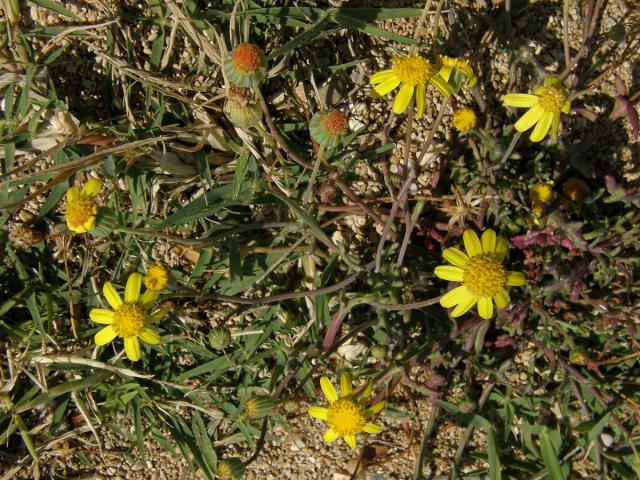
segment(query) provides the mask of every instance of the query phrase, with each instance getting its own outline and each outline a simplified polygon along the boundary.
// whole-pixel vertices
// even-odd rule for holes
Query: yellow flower
[[[506,106],[517,107],[525,107],[530,109],[515,123],[515,129],[521,133],[536,125],[530,136],[530,140],[534,142],[540,142],[550,130],[552,137],[556,139],[560,121],[560,112],[568,114],[570,110],[569,92],[560,79],[555,77],[547,77],[543,85],[535,89],[533,94],[509,94],[504,97],[503,102]]]
[[[532,204],[546,205],[552,201],[553,201],[555,197],[555,193],[553,189],[554,183],[552,182],[543,182],[534,184],[531,188],[530,193]]]
[[[453,115],[453,125],[455,129],[462,133],[466,132],[472,129],[476,126],[476,117],[475,113],[472,109],[468,108],[462,108],[455,111]]]
[[[455,58],[442,55],[439,55],[437,59],[437,65],[439,68],[439,74],[447,83],[454,71],[459,70],[465,76],[468,88],[473,88],[477,82],[477,77],[474,72],[469,61],[468,60]]]
[[[95,228],[96,216],[98,212],[98,207],[93,199],[99,192],[102,186],[102,181],[91,177],[84,185],[80,191],[75,185],[69,188],[66,195],[67,201],[65,216],[67,225],[70,230],[77,233],[85,233]]]
[[[325,421],[329,428],[324,435],[324,439],[327,443],[331,443],[341,436],[353,450],[356,446],[356,433],[363,432],[373,434],[381,433],[383,428],[367,421],[373,416],[380,412],[385,407],[386,401],[381,401],[368,408],[364,407],[374,388],[370,383],[356,401],[353,397],[351,380],[348,375],[343,373],[340,377],[340,397],[329,379],[323,376],[320,380],[320,386],[329,403],[327,408],[314,406],[308,409],[309,416]]]
[[[440,304],[446,308],[455,307],[451,315],[458,318],[477,304],[478,314],[485,319],[490,319],[493,315],[493,300],[500,310],[508,305],[510,298],[504,286],[522,286],[526,282],[523,273],[505,270],[502,264],[505,258],[507,250],[507,243],[505,239],[497,236],[494,230],[490,229],[484,230],[481,241],[473,230],[467,229],[462,236],[467,254],[456,248],[448,248],[443,251],[443,258],[453,265],[437,266],[434,272],[438,278],[463,284],[451,290],[441,297]]]
[[[425,108],[426,83],[431,83],[444,95],[448,97],[452,94],[452,90],[445,80],[438,74],[436,66],[418,54],[392,59],[393,68],[377,72],[371,77],[370,81],[376,94],[382,96],[395,89],[398,85],[402,85],[394,101],[393,111],[396,115],[404,112],[416,93],[417,118],[422,118]]]
[[[144,278],[144,284],[147,289],[156,292],[160,292],[166,288],[170,280],[168,271],[161,263],[157,262],[156,264],[151,264],[147,266],[148,271]]]
[[[101,309],[92,309],[90,313],[91,320],[97,323],[109,325],[96,334],[94,338],[96,345],[103,346],[114,340],[116,336],[123,338],[126,355],[132,361],[137,361],[141,358],[139,339],[148,344],[155,345],[161,342],[161,337],[146,325],[160,321],[167,313],[161,308],[148,316],[147,312],[158,298],[157,293],[148,290],[140,297],[142,278],[141,273],[132,273],[128,278],[125,290],[124,303],[110,282],[106,282],[103,287],[103,295],[113,310]]]

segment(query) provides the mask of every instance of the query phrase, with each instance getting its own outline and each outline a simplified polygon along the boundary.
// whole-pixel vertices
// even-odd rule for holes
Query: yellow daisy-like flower
[[[544,211],[545,207],[555,199],[556,195],[555,191],[553,190],[554,184],[553,182],[544,182],[540,183],[537,183],[532,186],[530,191],[531,203],[531,209],[533,213],[533,220],[536,225],[538,225]]]
[[[343,373],[340,377],[340,397],[329,379],[324,376],[320,379],[320,386],[329,403],[327,408],[314,406],[308,409],[309,416],[325,421],[329,427],[324,435],[324,439],[327,443],[331,443],[341,436],[353,450],[356,446],[356,433],[363,432],[373,434],[381,433],[383,428],[367,421],[385,408],[386,402],[381,401],[366,409],[365,405],[373,390],[372,384],[368,385],[356,401],[353,397],[353,390],[349,375]]]
[[[472,109],[468,108],[462,108],[454,111],[452,122],[455,129],[462,133],[466,132],[476,127],[476,114]]]
[[[95,228],[96,216],[98,212],[98,205],[92,200],[99,192],[102,186],[102,181],[91,177],[83,186],[81,191],[75,186],[70,187],[67,191],[66,195],[67,201],[65,216],[67,225],[70,230],[77,233],[85,233]]]
[[[382,96],[390,92],[400,85],[402,85],[394,101],[393,111],[396,115],[404,112],[411,101],[415,92],[417,114],[418,118],[422,118],[425,108],[426,84],[430,83],[434,86],[444,95],[448,97],[452,94],[452,90],[446,81],[438,74],[436,65],[431,63],[420,55],[412,55],[392,59],[393,68],[375,73],[370,80],[375,93]]]
[[[159,295],[155,292],[148,290],[141,296],[140,292],[143,278],[140,273],[132,273],[128,278],[125,290],[124,303],[111,283],[107,281],[103,287],[103,295],[113,310],[101,309],[92,309],[90,313],[91,320],[97,323],[109,325],[96,334],[94,339],[97,346],[103,346],[114,340],[116,336],[123,338],[126,355],[132,361],[138,361],[141,357],[139,339],[148,344],[153,345],[160,343],[161,337],[153,330],[147,327],[150,323],[154,323],[162,319],[166,313],[162,308],[148,315],[147,311],[151,309]]]
[[[465,76],[467,85],[469,88],[473,88],[477,82],[477,77],[474,72],[470,62],[468,60],[439,55],[437,59],[437,65],[439,69],[439,74],[444,80],[448,82],[452,74],[457,70],[461,72]]]
[[[569,91],[558,77],[546,77],[544,85],[535,89],[533,94],[508,94],[502,99],[505,105],[513,107],[524,107],[529,109],[514,125],[516,130],[520,132],[526,131],[535,125],[530,137],[531,142],[540,142],[550,131],[553,138],[557,137],[560,120],[560,112],[568,114],[570,110]]]
[[[144,278],[144,284],[147,289],[155,292],[159,292],[165,289],[169,283],[170,280],[169,273],[165,267],[161,263],[157,262],[156,264],[151,264],[147,266],[148,271]]]
[[[456,248],[448,248],[443,251],[443,256],[451,265],[437,266],[434,272],[438,278],[463,284],[451,290],[441,297],[440,304],[446,308],[455,307],[451,313],[452,317],[459,317],[468,311],[477,304],[478,314],[485,319],[490,319],[493,315],[493,301],[501,309],[507,306],[511,298],[504,287],[511,286],[522,286],[526,282],[523,273],[505,270],[503,264],[507,251],[507,241],[503,238],[497,236],[494,230],[488,229],[483,232],[481,240],[473,230],[468,229],[462,234],[466,253]]]

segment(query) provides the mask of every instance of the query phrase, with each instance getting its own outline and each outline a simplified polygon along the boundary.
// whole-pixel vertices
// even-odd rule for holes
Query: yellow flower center
[[[144,311],[138,304],[122,304],[115,312],[112,327],[118,336],[123,337],[129,337],[138,335],[145,327],[145,316]]]
[[[474,296],[494,296],[506,282],[506,273],[502,264],[492,254],[481,254],[471,258],[465,269],[463,276],[463,283]]]
[[[81,195],[80,197],[67,203],[66,217],[69,223],[73,227],[82,227],[90,218],[96,214],[96,210],[94,202],[89,198]]]
[[[354,435],[361,431],[366,423],[366,419],[364,411],[357,403],[352,400],[341,398],[328,405],[327,423],[330,428],[342,436]]]
[[[455,111],[453,117],[453,124],[455,129],[461,132],[465,132],[470,130],[476,126],[476,117],[475,112],[471,109],[467,108],[463,108]]]
[[[538,183],[533,186],[531,190],[531,198],[533,203],[538,204],[546,204],[553,200],[555,196],[553,189],[553,185],[550,183]]]
[[[539,96],[539,103],[546,111],[554,113],[560,112],[568,97],[568,92],[563,87],[548,86],[550,87],[544,87],[542,92]]]
[[[144,283],[147,289],[153,291],[160,291],[164,289],[168,285],[169,281],[169,275],[167,271],[163,266],[159,265],[150,265],[148,271],[148,272],[144,278]]]
[[[436,72],[435,66],[419,55],[413,55],[406,57],[393,59],[394,71],[398,79],[404,84],[413,85],[423,84],[427,83]]]

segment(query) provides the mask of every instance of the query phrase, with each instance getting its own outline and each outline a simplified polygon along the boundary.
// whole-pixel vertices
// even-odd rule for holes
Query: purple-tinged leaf
[[[594,122],[597,120],[598,116],[596,113],[586,108],[582,107],[573,107],[572,110],[592,122]]]

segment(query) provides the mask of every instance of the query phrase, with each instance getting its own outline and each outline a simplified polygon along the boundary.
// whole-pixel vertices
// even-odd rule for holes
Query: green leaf
[[[250,156],[250,152],[245,148],[243,148],[236,162],[236,166],[234,174],[233,187],[233,199],[236,200],[237,199],[241,189],[243,181],[246,175],[248,165]]]
[[[409,45],[419,45],[420,41],[395,33],[384,30],[357,18],[347,15],[341,13],[334,15],[334,20],[345,27],[361,31],[366,34]]]
[[[540,436],[540,446],[543,460],[548,472],[550,480],[564,480],[564,476],[558,459],[557,454],[550,437],[547,429],[545,429]]]

